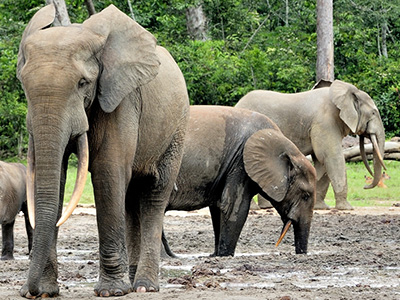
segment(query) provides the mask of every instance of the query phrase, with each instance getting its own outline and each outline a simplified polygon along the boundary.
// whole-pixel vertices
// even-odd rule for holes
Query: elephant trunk
[[[296,254],[305,254],[307,253],[308,245],[308,241],[310,230],[311,225],[311,221],[304,221],[300,221],[293,224],[294,229],[295,245],[295,250]]]
[[[66,142],[62,143],[58,137],[49,137],[46,133],[52,130],[45,127],[40,130],[36,130],[37,134],[34,133],[34,137],[41,136],[47,137],[44,139],[36,139],[30,137],[29,149],[30,157],[35,160],[28,163],[28,167],[34,165],[33,177],[36,182],[27,184],[29,190],[35,187],[33,192],[35,200],[34,204],[30,203],[31,208],[34,207],[34,223],[35,228],[28,279],[28,287],[30,294],[34,296],[39,295],[40,291],[40,280],[43,275],[45,266],[48,266],[51,260],[52,250],[55,251],[55,244],[57,232],[56,225],[60,210],[60,203],[59,199],[60,195],[61,165]],[[64,147],[60,146],[64,144]]]
[[[28,280],[28,288],[31,295],[38,295],[40,292],[40,279],[44,276],[43,272],[50,273],[57,276],[56,240],[58,231],[57,226],[61,225],[70,215],[77,204],[82,193],[88,170],[88,146],[86,133],[77,138],[77,143],[78,169],[77,180],[73,194],[66,211],[57,223],[59,217],[62,209],[62,202],[64,187],[64,178],[61,174],[65,171],[62,164],[65,154],[66,147],[69,142],[70,134],[64,134],[58,129],[55,133],[53,128],[58,126],[47,126],[34,130],[33,136],[30,136],[28,154],[27,189],[29,215],[31,219],[31,223],[35,229]]]

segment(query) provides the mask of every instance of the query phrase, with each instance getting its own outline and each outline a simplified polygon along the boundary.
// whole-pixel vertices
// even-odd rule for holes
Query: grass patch
[[[73,190],[75,185],[75,181],[77,172],[77,168],[75,164],[70,164],[67,171],[67,177],[65,189],[64,202],[65,200],[64,206],[66,203],[66,201],[69,201],[72,195]],[[89,171],[87,178],[83,193],[81,198],[79,202],[81,204],[94,204],[94,198],[93,189],[91,181],[91,175]]]
[[[385,164],[387,168],[386,172],[391,178],[383,182],[387,185],[387,188],[376,187],[372,189],[365,189],[363,188],[366,184],[364,175],[370,176],[362,162],[354,163],[346,163],[347,172],[348,192],[348,200],[352,206],[358,207],[373,206],[391,206],[395,203],[400,202],[400,181],[397,179],[400,178],[400,162],[396,161],[390,161],[386,160]],[[331,186],[330,186],[325,200],[328,205],[334,207],[335,203],[333,190]]]

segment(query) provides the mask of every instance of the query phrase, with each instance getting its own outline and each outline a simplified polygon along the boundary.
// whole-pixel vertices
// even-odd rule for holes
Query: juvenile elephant
[[[30,251],[32,247],[32,228],[29,222],[28,217],[26,199],[26,168],[23,164],[17,163],[9,163],[0,161],[0,223],[2,226],[2,253],[1,260],[9,260],[14,259],[13,255],[14,245],[14,230],[15,218],[20,211],[24,212],[26,230],[28,239],[28,250]]]
[[[294,226],[295,246],[296,253],[306,253],[315,197],[315,170],[311,164],[292,142],[286,138],[270,119],[258,113],[231,107],[217,106],[191,106],[189,124],[185,140],[185,149],[175,189],[172,193],[166,210],[193,210],[209,206],[215,237],[215,256],[233,256],[238,239],[248,214],[252,197],[258,193],[269,199],[280,215],[286,232],[292,222]]]
[[[346,82],[336,80],[332,83],[320,82],[325,87],[316,88],[310,91],[292,94],[285,94],[271,91],[257,90],[250,92],[238,101],[236,107],[248,109],[259,112],[269,117],[276,123],[283,133],[287,137],[297,146],[304,155],[311,155],[317,172],[317,200],[314,209],[329,209],[324,201],[330,181],[334,191],[336,202],[336,208],[342,210],[353,209],[347,200],[347,183],[345,161],[341,144],[344,137],[350,133],[359,135],[361,153],[365,165],[372,175],[364,150],[364,138],[368,137],[372,140],[374,147],[373,163],[374,167],[374,179],[372,183],[364,188],[372,188],[376,186],[381,178],[383,162],[382,156],[384,152],[385,134],[384,129],[378,109],[369,95]]]
[[[184,78],[179,68],[167,50],[157,46],[155,38],[138,24],[112,5],[82,23],[64,27],[51,27],[55,14],[54,6],[50,5],[38,10],[23,33],[18,58],[17,76],[21,80],[28,102],[27,127],[29,134],[27,185],[29,215],[35,229],[28,279],[21,289],[20,294],[26,297],[52,297],[58,295],[56,241],[59,227],[71,214],[81,195],[88,169],[91,174],[98,220],[100,266],[99,280],[95,287],[95,294],[99,296],[119,296],[127,293],[133,289],[140,292],[159,290],[158,275],[163,217],[166,206],[178,172],[183,151],[183,143],[188,117],[189,102]],[[69,204],[61,217],[67,164],[70,153],[76,153],[78,158],[78,171],[76,185]],[[130,285],[123,278],[126,271],[125,248],[128,253]]]

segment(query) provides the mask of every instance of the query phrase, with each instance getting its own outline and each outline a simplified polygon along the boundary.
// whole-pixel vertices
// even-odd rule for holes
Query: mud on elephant
[[[25,29],[20,46],[17,74],[22,83],[28,102],[27,127],[29,134],[27,193],[30,219],[35,228],[28,278],[20,292],[24,297],[58,296],[56,241],[59,227],[72,212],[82,192],[88,168],[91,174],[98,220],[100,265],[99,280],[95,287],[95,293],[99,296],[123,295],[131,291],[155,291],[159,290],[158,275],[163,216],[181,162],[184,135],[187,123],[189,104],[186,86],[182,73],[168,51],[156,45],[155,37],[112,5],[82,23],[64,27],[51,27],[55,14],[54,5],[49,5],[38,11]],[[79,163],[76,186],[68,206],[61,217],[67,165],[70,153],[77,153]],[[125,255],[127,247],[130,285],[123,278],[127,270]],[[121,216],[125,216],[125,222],[121,221]]]
[[[321,81],[313,90],[292,94],[285,94],[271,91],[257,90],[250,92],[240,100],[235,107],[249,109],[261,113],[269,117],[276,123],[283,133],[287,137],[297,146],[304,155],[311,155],[317,172],[317,194],[316,209],[325,209],[329,208],[324,201],[330,182],[334,191],[337,209],[353,209],[347,200],[347,182],[345,161],[342,149],[342,139],[350,133],[360,136],[360,148],[365,166],[374,178],[373,182],[363,188],[374,188],[380,180],[384,164],[382,158],[384,152],[385,134],[384,129],[378,109],[369,95],[350,84],[336,79],[333,83]],[[364,149],[364,137],[370,138],[373,142],[374,150],[373,162],[374,172],[369,167]]]
[[[24,212],[25,224],[28,241],[28,251],[30,251],[32,247],[32,228],[29,222],[28,217],[26,195],[26,167],[20,163],[9,163],[0,161],[0,223],[2,226],[2,249],[1,260],[9,260],[14,259],[13,253],[14,249],[14,230],[15,218],[20,211]]]
[[[258,193],[268,198],[279,213],[284,224],[284,234],[292,223],[294,227],[296,253],[306,253],[315,197],[315,170],[306,158],[291,141],[287,139],[270,119],[261,114],[236,108],[219,106],[191,106],[189,124],[185,140],[185,148],[176,186],[171,196],[166,210],[193,210],[209,206],[215,237],[215,256],[225,256],[234,255],[236,245],[245,222],[247,218],[252,197]]]

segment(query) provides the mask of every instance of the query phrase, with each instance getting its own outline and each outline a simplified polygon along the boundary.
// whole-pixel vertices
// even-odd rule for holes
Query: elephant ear
[[[343,121],[350,129],[354,134],[356,131],[359,118],[358,108],[359,106],[357,100],[356,94],[359,90],[354,86],[346,82],[335,80],[332,84],[329,91],[329,96],[331,100],[336,106],[340,111],[340,117]]]
[[[262,190],[275,201],[280,202],[284,199],[288,191],[290,183],[290,171],[292,167],[287,145],[290,141],[285,138],[281,132],[271,129],[263,129],[253,134],[247,141],[245,145],[243,157],[245,169],[250,178],[259,185]]]
[[[25,63],[25,57],[23,49],[23,46],[27,37],[36,31],[49,27],[54,21],[56,15],[56,11],[53,3],[42,8],[37,12],[35,14],[29,22],[24,31],[21,39],[18,56],[17,71],[17,78],[20,79],[20,74],[23,67]]]
[[[99,13],[92,16],[82,24],[83,27],[90,30],[104,38],[104,43],[102,48],[99,53],[99,59],[102,65],[102,73],[99,79],[98,96],[99,101],[102,108],[105,112],[112,112],[126,96],[139,87],[146,84],[156,77],[158,73],[160,62],[156,52],[156,40],[154,36],[114,6],[115,5],[111,5]]]

